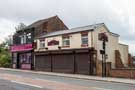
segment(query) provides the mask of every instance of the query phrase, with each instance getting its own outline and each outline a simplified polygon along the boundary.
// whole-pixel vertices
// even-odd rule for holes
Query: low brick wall
[[[135,69],[127,69],[123,68],[125,69],[111,69],[110,72],[110,76],[113,77],[126,78],[130,78],[135,79]]]

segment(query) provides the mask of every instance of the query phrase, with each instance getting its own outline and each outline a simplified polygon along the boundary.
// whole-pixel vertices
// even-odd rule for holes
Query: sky
[[[27,25],[28,25],[35,21],[46,18],[56,15],[58,15],[69,28],[71,28],[99,23],[105,23],[107,27],[108,27],[110,31],[116,33],[120,35],[120,41],[121,43],[129,45],[129,49],[130,53],[135,55],[135,4],[134,6],[135,0],[0,0],[0,42],[1,42],[7,37],[15,32],[15,26],[16,26],[21,22]]]

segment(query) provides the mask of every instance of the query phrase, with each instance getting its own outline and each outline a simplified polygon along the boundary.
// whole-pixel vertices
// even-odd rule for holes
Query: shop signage
[[[108,36],[104,33],[99,33],[98,35],[98,39],[102,41],[108,41]]]
[[[32,50],[33,49],[32,44],[26,44],[22,45],[14,45],[10,47],[10,51],[12,52],[21,51],[25,51]]]
[[[52,41],[48,42],[48,46],[59,45],[59,41],[54,40],[50,40]]]

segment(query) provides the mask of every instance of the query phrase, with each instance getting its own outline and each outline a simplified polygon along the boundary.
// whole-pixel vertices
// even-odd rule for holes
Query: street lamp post
[[[104,62],[103,59],[104,61],[104,56],[102,52],[102,77],[104,77]]]
[[[100,50],[100,52],[102,56],[102,77],[106,76],[106,41],[108,41],[108,38],[106,34],[104,33],[100,33],[100,38],[99,38],[102,42],[103,40],[102,46],[102,50]]]
[[[102,57],[103,65],[103,70],[104,68],[103,72],[104,70],[104,75],[102,75],[106,77],[106,43],[105,42],[107,41],[103,40],[103,50],[104,52],[102,56],[103,58]]]

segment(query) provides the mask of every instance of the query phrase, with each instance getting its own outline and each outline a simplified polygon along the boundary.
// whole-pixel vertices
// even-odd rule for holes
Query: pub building
[[[34,48],[36,48],[36,45],[34,41],[35,38],[41,36],[42,34],[44,35],[48,33],[60,30],[68,30],[68,28],[61,20],[58,16],[54,16],[52,17],[48,17],[50,18],[40,20],[35,22],[23,29],[15,32],[15,34],[13,36],[13,45],[11,45],[10,50],[12,54],[12,67],[18,69],[25,69],[29,70],[34,69]]]
[[[119,39],[120,35],[110,32],[106,25],[103,23],[98,23],[100,24],[96,24],[70,29],[69,30],[57,31],[42,35],[39,37],[35,39],[37,46],[34,50],[34,64],[35,70],[44,71],[54,72],[69,73],[79,74],[96,75],[101,75],[101,73],[103,69],[103,65],[105,62],[106,68],[106,73],[110,72],[108,71],[109,67],[114,68],[122,64],[127,67],[128,61],[128,46],[124,44],[119,43]],[[102,51],[105,50],[104,53],[105,54],[103,58],[102,56]],[[105,43],[102,39],[102,37],[105,37]],[[102,63],[104,57],[105,59],[106,61]]]

